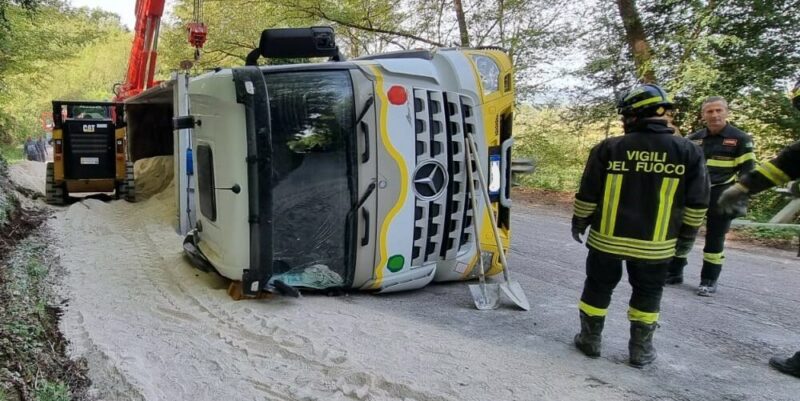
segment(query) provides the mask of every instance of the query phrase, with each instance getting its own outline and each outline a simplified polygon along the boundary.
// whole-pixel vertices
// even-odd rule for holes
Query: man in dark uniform
[[[739,182],[722,193],[719,200],[719,208],[728,213],[733,213],[752,195],[774,186],[781,186],[792,180],[800,178],[800,141],[796,141],[782,150],[777,157],[758,166],[755,171],[743,176]],[[791,358],[772,357],[769,362],[771,366],[784,373],[800,377],[800,352],[796,352]],[[793,106],[800,111],[800,79],[790,94]]]
[[[579,304],[581,331],[574,339],[576,347],[589,357],[600,356],[601,336],[612,293],[622,276],[622,261],[626,262],[629,279],[633,289],[627,316],[631,322],[629,348],[630,363],[637,368],[651,363],[657,357],[652,341],[659,315],[662,292],[670,261],[676,252],[688,254],[707,208],[709,197],[709,180],[701,150],[686,139],[673,135],[673,129],[668,127],[665,113],[674,106],[663,90],[655,85],[644,85],[629,92],[618,104],[618,111],[622,116],[625,135],[606,139],[592,149],[576,196],[572,221],[572,236],[579,243],[587,228],[591,227],[587,240],[589,251],[586,264],[586,280]]]
[[[739,216],[723,213],[716,205],[720,194],[735,183],[737,176],[752,170],[755,164],[755,156],[753,152],[753,143],[750,136],[727,122],[729,111],[725,98],[715,96],[704,100],[702,107],[702,115],[707,127],[690,135],[687,138],[702,147],[711,181],[711,193],[710,206],[706,215],[706,237],[700,283],[697,294],[701,296],[710,296],[717,291],[717,282],[723,265],[725,236],[730,227],[731,220]],[[687,254],[678,254],[672,261],[666,284],[679,284],[683,282],[683,270],[687,263]]]

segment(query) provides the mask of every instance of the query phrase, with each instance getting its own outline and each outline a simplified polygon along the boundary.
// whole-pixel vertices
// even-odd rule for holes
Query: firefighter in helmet
[[[575,241],[582,242],[581,236],[589,229],[586,244],[589,250],[586,265],[587,276],[579,304],[581,331],[573,338],[577,348],[589,357],[599,357],[601,348],[601,336],[612,293],[621,278],[623,261],[626,265],[632,289],[628,312],[630,323],[629,355],[631,366],[642,367],[656,359],[653,337],[659,316],[661,296],[670,261],[676,253],[685,254],[689,252],[708,205],[709,195],[709,180],[702,151],[689,141],[673,134],[673,129],[668,127],[665,115],[674,105],[660,86],[647,84],[631,90],[618,104],[626,135],[606,139],[592,149],[575,198],[572,234]]]
[[[740,181],[723,192],[718,203],[719,207],[729,213],[736,213],[740,211],[750,195],[758,193],[774,186],[783,186],[791,180],[800,179],[800,141],[796,141],[783,149],[777,157],[760,165],[752,172],[743,176]],[[796,352],[791,358],[774,357],[770,359],[769,364],[781,372],[800,377],[800,352]],[[794,107],[800,111],[800,80],[798,80],[790,94],[791,100]],[[798,189],[796,182],[791,191],[797,196]]]

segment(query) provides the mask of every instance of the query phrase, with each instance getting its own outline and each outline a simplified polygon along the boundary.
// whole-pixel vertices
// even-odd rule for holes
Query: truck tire
[[[132,162],[128,161],[126,164],[126,178],[124,184],[125,188],[124,199],[130,202],[136,202],[136,196],[134,174],[134,166]]]
[[[64,205],[66,197],[63,186],[56,185],[54,175],[54,166],[53,162],[48,162],[46,165],[46,178],[45,199],[46,203],[53,205]]]

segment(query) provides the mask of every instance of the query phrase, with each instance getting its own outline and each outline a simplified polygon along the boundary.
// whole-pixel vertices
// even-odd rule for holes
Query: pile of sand
[[[162,192],[170,186],[174,177],[174,160],[172,155],[167,156],[158,156],[137,160],[134,164],[134,175],[136,187],[136,197],[137,201],[144,200]]]
[[[9,176],[14,183],[19,186],[44,195],[45,191],[46,171],[46,163],[33,161],[22,161],[9,166]]]

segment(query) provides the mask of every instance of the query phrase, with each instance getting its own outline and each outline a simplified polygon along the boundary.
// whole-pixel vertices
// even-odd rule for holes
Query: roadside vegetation
[[[80,362],[71,361],[66,355],[66,343],[58,328],[60,309],[56,298],[51,292],[56,265],[39,231],[47,212],[22,208],[16,194],[7,177],[7,162],[0,156],[0,401],[65,401],[82,399],[90,383],[85,375],[86,367]]]

